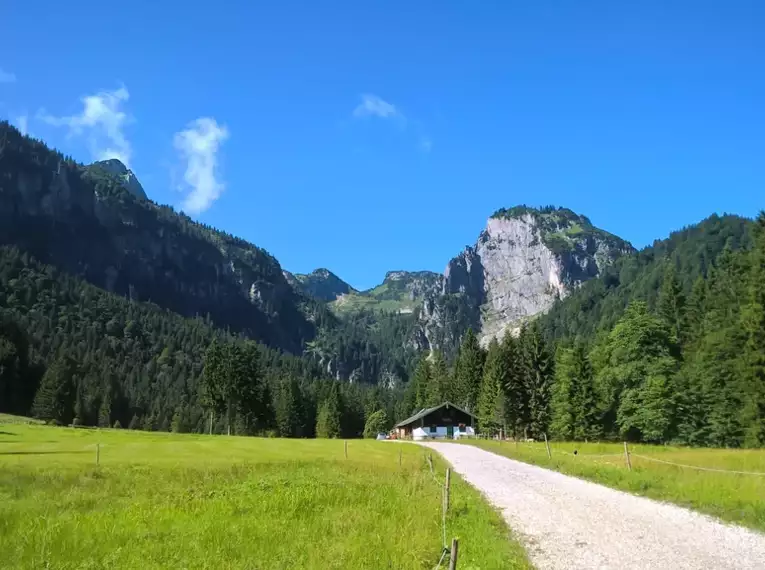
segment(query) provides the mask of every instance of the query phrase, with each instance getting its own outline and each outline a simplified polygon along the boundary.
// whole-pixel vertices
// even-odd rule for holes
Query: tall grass
[[[765,472],[765,450],[739,450],[673,447],[669,446],[630,445],[632,472],[627,467],[623,444],[555,442],[550,443],[552,458],[548,459],[544,443],[520,443],[479,440],[470,440],[469,444],[515,459],[553,469],[618,489],[691,508],[739,524],[765,531],[765,476],[710,472],[651,461],[657,459],[690,466],[735,471]]]
[[[344,458],[343,441],[262,439],[218,436],[179,435],[109,430],[91,430],[4,423],[0,427],[0,568],[110,569],[138,568],[235,569],[433,569],[441,553],[441,494],[423,460],[423,450],[415,446],[372,441],[349,441],[349,459]],[[514,541],[499,515],[475,491],[456,476],[452,484],[452,508],[447,521],[448,537],[460,537],[460,568],[529,568],[522,548]],[[100,448],[100,465],[96,465],[97,444]],[[445,465],[436,459],[438,470]]]

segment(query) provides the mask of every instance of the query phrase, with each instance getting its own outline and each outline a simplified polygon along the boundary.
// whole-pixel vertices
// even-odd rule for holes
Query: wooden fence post
[[[344,445],[345,458],[347,459],[348,457],[348,444],[347,440],[345,440]]]
[[[97,465],[100,465],[100,443],[101,442],[97,443]]]
[[[457,570],[458,544],[458,539],[453,538],[451,546],[450,559],[449,566],[449,570]]]
[[[209,435],[212,435],[213,425],[213,417],[214,413],[211,409],[210,414],[209,431]]]
[[[624,448],[626,463],[629,471],[631,471],[632,470],[630,457],[628,447],[628,445],[626,441],[624,441]]]
[[[548,458],[551,459],[551,453],[548,440],[545,432],[544,437],[545,442]]]
[[[446,470],[445,485],[445,510],[448,511],[450,502],[450,480],[451,470],[447,466]]]

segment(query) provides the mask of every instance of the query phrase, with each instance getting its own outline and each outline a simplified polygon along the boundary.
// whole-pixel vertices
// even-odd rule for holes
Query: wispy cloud
[[[419,143],[419,147],[421,151],[425,153],[429,153],[432,149],[433,142],[431,138],[427,136],[421,136]]]
[[[132,120],[122,109],[124,103],[129,100],[129,92],[124,86],[114,91],[102,91],[95,94],[82,97],[83,111],[78,115],[58,117],[48,114],[42,108],[38,113],[38,118],[51,125],[68,127],[70,136],[83,136],[87,138],[91,153],[95,160],[104,160],[116,157],[128,167],[132,153],[132,148],[123,131],[124,126]]]
[[[28,116],[25,114],[17,116],[14,122],[19,130],[23,135],[28,135]]]
[[[14,83],[16,80],[16,76],[14,73],[8,72],[0,68],[0,83]]]
[[[188,192],[183,202],[182,208],[189,213],[198,214],[208,209],[224,190],[225,186],[220,179],[217,171],[218,157],[218,152],[222,143],[230,136],[226,126],[219,125],[214,118],[202,117],[188,124],[186,129],[175,134],[174,145],[180,156],[186,163],[184,179],[185,184],[181,186],[181,190]]]
[[[398,108],[394,105],[373,94],[362,95],[362,102],[354,109],[353,114],[356,117],[365,117],[369,116],[378,117],[384,119],[404,119],[404,116]]]

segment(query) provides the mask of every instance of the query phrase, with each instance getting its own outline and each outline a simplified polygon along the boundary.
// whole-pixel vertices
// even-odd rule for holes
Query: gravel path
[[[545,469],[509,459],[469,445],[427,442],[422,444],[440,453],[464,479],[481,491],[493,505],[500,509],[505,519],[524,544],[531,560],[538,569],[641,569],[684,570],[765,569],[765,535],[719,522],[712,518],[680,507],[639,497]]]

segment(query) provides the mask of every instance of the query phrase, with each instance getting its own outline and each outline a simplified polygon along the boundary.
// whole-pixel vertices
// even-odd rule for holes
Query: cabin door
[[[447,439],[453,439],[454,433],[454,428],[452,425],[448,425],[446,428],[447,434]]]

